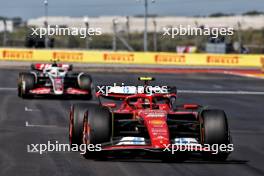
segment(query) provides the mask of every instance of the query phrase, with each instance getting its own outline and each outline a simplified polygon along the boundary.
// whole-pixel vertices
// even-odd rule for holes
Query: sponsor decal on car
[[[165,121],[163,120],[150,120],[149,123],[153,125],[164,125],[165,123]]]
[[[146,145],[145,140],[144,138],[140,137],[123,137],[119,142],[117,145]]]
[[[174,140],[174,144],[182,145],[191,144],[195,144],[200,145],[196,139],[194,138],[175,138]]]

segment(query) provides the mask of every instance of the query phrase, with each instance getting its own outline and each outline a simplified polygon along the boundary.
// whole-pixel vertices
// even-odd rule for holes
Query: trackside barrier
[[[62,62],[92,63],[101,64],[119,64],[150,65],[154,65],[189,66],[209,66],[232,67],[255,67],[259,68],[264,67],[264,55],[238,54],[180,54],[161,52],[122,52],[100,51],[69,50],[30,49],[10,48],[0,48],[0,60],[11,61],[42,61],[59,60]]]
[[[264,56],[263,58],[262,56],[261,61],[262,66],[261,70],[264,74]]]

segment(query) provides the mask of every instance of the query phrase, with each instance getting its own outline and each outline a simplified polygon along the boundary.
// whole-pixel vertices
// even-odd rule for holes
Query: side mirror
[[[175,104],[176,102],[176,97],[175,96],[171,96],[170,98],[170,102],[171,104]]]
[[[104,106],[112,108],[116,108],[118,106],[114,103],[103,103],[102,106]]]
[[[31,70],[35,70],[36,68],[35,69],[35,64],[31,64],[30,66]]]
[[[176,98],[177,97],[173,96],[171,97],[170,98],[170,104],[173,110],[176,110],[177,105],[176,104]]]
[[[73,66],[74,65],[70,64],[68,70],[68,71],[72,71],[73,70]]]

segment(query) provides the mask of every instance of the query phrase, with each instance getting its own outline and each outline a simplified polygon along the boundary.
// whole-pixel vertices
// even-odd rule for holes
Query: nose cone
[[[53,88],[55,94],[58,95],[62,95],[63,93],[64,88],[63,85],[63,79],[59,78],[58,78],[56,79],[55,79],[53,83],[54,83]]]
[[[59,89],[55,90],[54,88],[54,93],[57,95],[62,95],[63,94],[63,90],[62,89],[58,90]]]
[[[151,141],[152,144],[154,148],[165,148],[166,145],[170,144],[169,132],[166,119],[165,117],[154,118],[150,117],[146,119],[146,125],[148,129],[149,134]]]

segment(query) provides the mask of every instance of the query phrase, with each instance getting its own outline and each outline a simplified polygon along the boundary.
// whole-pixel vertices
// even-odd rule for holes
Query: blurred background
[[[117,0],[110,1],[104,0],[91,1],[87,0],[22,0],[18,1],[14,0],[0,0],[1,5],[0,10],[0,47],[51,48],[65,48],[91,50],[154,51],[184,53],[264,53],[264,4],[262,0],[224,0],[220,1],[210,0]],[[230,27],[234,28],[234,35],[230,36],[220,36],[215,39],[209,36],[179,36],[172,38],[169,36],[163,36],[163,27],[176,27],[181,25],[186,26],[188,25],[201,28],[207,26],[211,28],[216,27]],[[44,38],[30,35],[32,32],[32,27],[47,27],[48,25],[53,26],[57,25],[60,27],[94,28],[98,27],[102,29],[103,34],[99,36],[91,36],[83,39],[78,36],[51,36]]]

